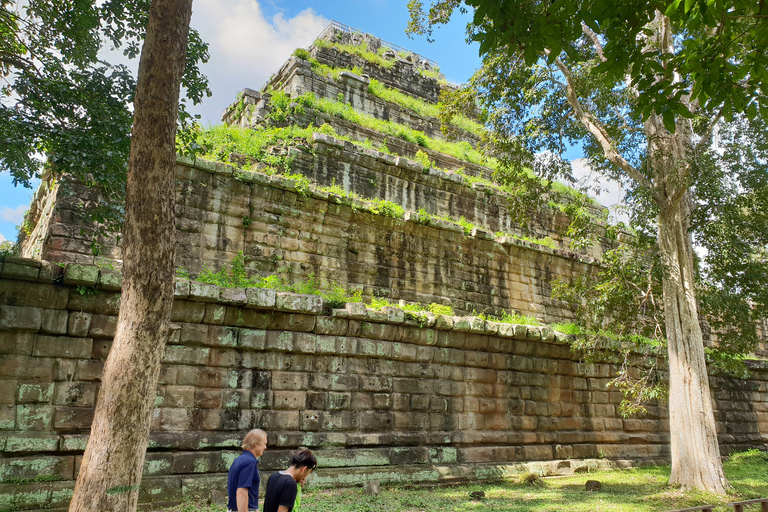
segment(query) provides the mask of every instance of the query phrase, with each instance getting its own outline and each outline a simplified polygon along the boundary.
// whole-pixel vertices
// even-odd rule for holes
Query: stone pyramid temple
[[[652,403],[644,416],[623,418],[618,411],[622,393],[605,385],[619,369],[609,361],[582,362],[567,337],[551,326],[574,320],[570,305],[552,297],[552,283],[595,271],[603,251],[614,244],[598,221],[596,242],[588,249],[573,251],[565,234],[569,221],[557,201],[569,201],[564,188],[523,224],[510,206],[513,192],[491,181],[496,161],[478,150],[484,128],[471,118],[455,118],[449,126],[441,126],[437,104],[441,91],[452,88],[433,61],[335,22],[307,49],[297,50],[260,91],[245,88],[222,116],[223,125],[202,136],[196,157],[179,156],[176,169],[177,277],[171,336],[166,349],[142,483],[141,500],[166,503],[224,492],[228,468],[247,429],[264,428],[270,437],[260,466],[265,474],[285,466],[291,452],[302,445],[317,451],[321,470],[312,476],[311,486],[359,485],[371,481],[414,484],[500,479],[518,473],[567,474],[668,458],[669,438],[666,403]],[[5,258],[0,266],[0,510],[66,509],[87,439],[104,363],[115,332],[121,285],[119,239],[100,240],[101,253],[93,255],[94,230],[82,213],[99,201],[99,192],[73,183],[49,182],[36,193],[20,245],[23,258]],[[723,451],[765,446],[768,433],[768,373],[758,367],[749,380],[711,377]],[[222,287],[195,277],[235,265],[248,276],[293,284],[309,278],[358,294],[353,302],[259,286]],[[602,218],[603,207],[592,205],[594,218]],[[525,317],[526,323],[489,320]]]

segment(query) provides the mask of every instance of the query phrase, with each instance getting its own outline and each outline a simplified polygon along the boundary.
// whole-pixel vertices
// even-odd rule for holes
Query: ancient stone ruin
[[[491,183],[492,161],[477,156],[478,126],[470,120],[450,127],[448,136],[432,113],[445,82],[434,62],[334,22],[309,50],[297,51],[260,92],[246,88],[222,116],[225,123],[255,130],[261,136],[290,126],[304,134],[269,144],[259,158],[233,150],[220,155],[220,161],[179,156],[177,168],[177,265],[190,275],[227,266],[242,252],[246,270],[253,275],[278,275],[290,282],[313,276],[360,292],[363,300],[385,297],[395,304],[432,303],[453,308],[453,315],[430,312],[415,314],[390,305],[375,310],[360,303],[332,304],[321,297],[259,288],[224,288],[179,276],[142,484],[142,501],[171,502],[226,489],[226,471],[246,430],[259,427],[269,432],[269,447],[260,464],[264,473],[284,467],[292,450],[304,445],[317,451],[321,469],[312,478],[312,486],[444,482],[500,478],[516,472],[563,474],[665,459],[669,441],[666,404],[651,404],[645,416],[624,419],[616,410],[622,395],[605,385],[618,369],[607,360],[583,364],[566,336],[548,325],[574,319],[569,305],[551,297],[552,282],[593,271],[603,250],[615,242],[602,235],[587,251],[572,251],[563,232],[569,221],[556,205],[544,206],[526,226],[517,222],[505,190]],[[0,273],[0,510],[66,509],[88,435],[103,366],[115,332],[121,285],[119,242],[106,238],[101,255],[92,254],[93,228],[82,215],[99,198],[99,191],[68,182],[44,183],[33,200],[28,231],[21,243],[24,258],[4,258]],[[756,365],[749,381],[712,377],[722,451],[765,446],[768,429],[768,368]],[[513,312],[539,319],[541,326],[485,321],[472,313],[499,314]]]

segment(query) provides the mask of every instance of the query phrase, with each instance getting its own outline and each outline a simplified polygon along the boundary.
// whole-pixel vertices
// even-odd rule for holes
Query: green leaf
[[[662,117],[665,128],[671,133],[675,132],[676,125],[675,121],[676,121],[674,112],[671,110],[666,110],[662,112]]]

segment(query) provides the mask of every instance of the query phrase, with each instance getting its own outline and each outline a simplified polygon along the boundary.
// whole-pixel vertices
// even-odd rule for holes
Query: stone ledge
[[[517,325],[486,321],[476,317],[437,315],[427,312],[412,313],[396,307],[387,306],[379,310],[368,308],[364,303],[348,303],[344,309],[331,310],[331,317],[342,319],[359,320],[377,324],[399,324],[427,329],[433,327],[437,330],[463,332],[515,339],[560,344],[569,344],[573,336],[560,333],[547,326]],[[238,307],[259,309],[315,316],[323,315],[326,301],[320,296],[299,294],[260,288],[228,288],[182,278],[175,278],[175,298],[192,302],[213,303]],[[71,287],[82,286],[87,283],[96,290],[114,291],[117,283],[122,283],[122,276],[119,271],[108,269],[108,280],[99,279],[103,271],[98,265],[68,264],[64,275]],[[35,332],[41,330],[42,312],[41,308],[7,306],[0,306],[0,330],[29,330]],[[70,302],[77,300],[79,308],[85,303],[101,299],[95,296],[86,298],[75,294],[70,296]],[[32,259],[15,258],[15,265],[33,267],[41,262]],[[89,313],[110,314],[115,312],[98,310]]]
[[[201,171],[259,184],[286,191],[297,192],[296,182],[279,175],[269,175],[255,171],[242,172],[232,165],[195,158],[193,163],[189,157],[177,156],[177,163]],[[518,247],[564,258],[595,266],[599,265],[599,261],[595,258],[571,251],[556,249],[524,240],[506,236],[497,236],[481,227],[476,227],[467,237],[498,243],[506,247]],[[313,135],[314,143],[368,154],[385,163],[391,164],[392,155],[365,148],[359,148],[353,144],[318,132]],[[402,221],[426,225],[433,228],[464,234],[464,228],[453,221],[431,217],[423,220],[417,212],[406,211]],[[365,209],[369,206],[368,202],[355,199],[350,200],[329,194],[315,186],[311,186],[308,194],[315,198],[336,204],[348,201],[357,208]],[[437,179],[452,183],[460,183],[470,188],[461,175],[429,171]],[[397,166],[421,173],[422,165],[399,156],[396,161]],[[471,190],[475,193],[482,194],[476,190]]]

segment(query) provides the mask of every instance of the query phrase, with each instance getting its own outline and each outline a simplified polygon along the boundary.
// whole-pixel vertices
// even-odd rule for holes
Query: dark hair
[[[309,449],[302,449],[294,454],[291,460],[290,466],[293,466],[299,468],[303,467],[307,467],[314,470],[317,466],[317,460],[316,458]]]

